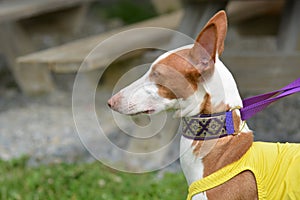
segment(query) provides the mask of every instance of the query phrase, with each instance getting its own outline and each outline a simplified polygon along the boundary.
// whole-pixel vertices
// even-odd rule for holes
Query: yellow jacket
[[[234,177],[244,171],[249,170],[255,175],[258,191],[258,196],[259,200],[300,200],[300,145],[296,144],[282,144],[276,143],[254,142],[252,146],[240,160],[228,165],[216,172],[202,179],[191,184],[189,188],[189,194],[186,200],[190,200],[195,195],[218,186]]]

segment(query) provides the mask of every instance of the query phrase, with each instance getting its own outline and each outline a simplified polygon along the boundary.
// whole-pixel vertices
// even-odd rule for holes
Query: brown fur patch
[[[185,99],[192,95],[197,89],[200,76],[199,72],[194,66],[192,62],[189,54],[190,50],[189,49],[185,49],[172,54],[162,60],[153,66],[152,70],[150,73],[150,80],[155,82],[159,88],[158,92],[160,96],[170,99],[181,98]]]
[[[229,105],[224,103],[225,102],[222,102],[218,105],[217,106],[213,106],[211,102],[211,98],[210,94],[206,93],[203,100],[202,104],[200,106],[200,113],[203,114],[210,114],[215,113],[228,111],[230,109]]]
[[[239,132],[241,127],[240,128],[241,122],[241,117],[238,115],[236,109],[233,113],[232,111],[232,115],[234,124],[234,129],[237,134]]]
[[[243,133],[236,136],[230,136],[218,139],[217,143],[215,144],[215,141],[211,140],[207,141],[193,141],[192,145],[194,148],[193,152],[196,157],[204,156],[203,161],[204,168],[204,172],[203,176],[205,177],[213,173],[229,164],[234,162],[241,158],[252,145],[253,137],[253,133]],[[210,190],[206,191],[208,199],[222,199],[226,200],[237,199],[258,199],[257,192],[257,187],[255,178],[252,172],[248,171],[244,171],[235,177],[221,185]],[[204,144],[208,147],[215,145],[211,150],[207,155],[200,155],[200,153],[205,154],[205,149]]]
[[[211,98],[209,94],[207,93],[206,93],[203,100],[202,104],[200,106],[200,113],[203,114],[208,114],[212,113],[212,109]]]
[[[252,172],[248,171],[244,171],[235,177],[221,185],[205,192],[209,200],[217,200],[221,199],[224,200],[257,200],[258,198],[256,181],[254,176]]]
[[[204,166],[208,166],[204,168],[204,177],[218,170],[231,163],[236,161],[242,157],[251,146],[252,144],[253,139],[253,135],[249,133],[246,134],[245,133],[235,136],[229,136],[222,138],[218,140],[216,146],[210,151],[208,155],[203,158],[203,162]]]

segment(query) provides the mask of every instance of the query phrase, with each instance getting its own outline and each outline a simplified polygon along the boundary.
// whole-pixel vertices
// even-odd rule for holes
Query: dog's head
[[[142,113],[157,113],[161,111],[171,109],[176,110],[180,110],[180,116],[188,114],[197,114],[208,103],[207,99],[210,98],[205,89],[204,82],[210,79],[213,73],[218,60],[218,56],[223,52],[224,46],[224,41],[227,30],[227,19],[224,11],[220,11],[213,17],[209,21],[201,31],[196,39],[194,44],[182,47],[166,53],[157,58],[152,64],[148,72],[142,77],[123,89],[115,95],[108,101],[108,105],[114,110],[123,114],[132,115]]]

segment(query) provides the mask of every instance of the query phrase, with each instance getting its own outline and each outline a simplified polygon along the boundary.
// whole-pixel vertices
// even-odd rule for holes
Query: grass
[[[132,174],[115,171],[102,165],[98,162],[83,164],[58,164],[47,166],[41,166],[32,168],[26,166],[27,158],[8,161],[0,161],[0,199],[7,200],[67,200],[103,200],[107,199],[112,200],[145,200],[149,199],[154,200],[168,200],[185,199],[187,187],[184,176],[180,173],[176,174],[170,173],[165,174],[160,180],[155,172],[143,174]]]

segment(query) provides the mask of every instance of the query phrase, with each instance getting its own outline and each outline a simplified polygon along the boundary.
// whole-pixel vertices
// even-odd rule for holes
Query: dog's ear
[[[225,11],[221,11],[211,18],[199,34],[195,41],[195,43],[191,50],[191,55],[194,61],[198,64],[202,63],[203,62],[211,62],[211,61],[215,62],[216,56],[216,54],[221,55],[224,49],[224,41],[226,36],[227,28],[227,19]]]
[[[224,42],[226,37],[227,31],[227,17],[225,11],[221,10],[223,11],[219,11],[215,16],[213,16],[207,24],[213,23],[216,25],[217,29],[217,49],[219,57],[223,52],[224,48]]]

